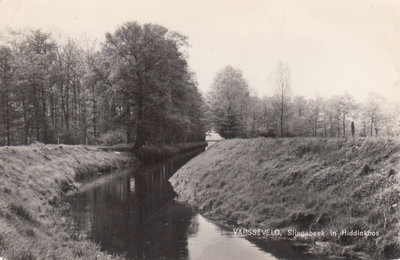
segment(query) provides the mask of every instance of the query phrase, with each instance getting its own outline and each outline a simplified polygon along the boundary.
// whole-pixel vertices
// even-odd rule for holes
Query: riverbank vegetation
[[[162,26],[151,24],[142,25],[136,22],[127,22],[117,28],[114,32],[106,33],[105,41],[100,43],[57,37],[39,30],[16,31],[0,32],[0,136],[0,145],[14,145],[29,144],[35,141],[46,143],[83,144],[99,144],[134,143],[137,150],[146,142],[168,144],[204,140],[205,131],[204,114],[204,103],[193,74],[188,68],[185,50],[188,45],[187,38]]]
[[[359,139],[323,138],[257,138],[255,139],[232,139],[219,142],[181,168],[170,180],[180,198],[199,208],[211,217],[223,219],[242,227],[280,229],[285,237],[289,229],[300,231],[336,231],[338,236],[310,237],[297,236],[291,239],[308,242],[310,252],[327,256],[334,255],[372,259],[392,259],[400,256],[399,209],[400,189],[398,172],[400,168],[400,143],[398,139],[382,138]],[[379,236],[348,236],[340,235],[341,230],[346,230],[379,232]]]
[[[0,257],[7,259],[120,259],[121,257],[108,255],[100,250],[97,245],[87,240],[85,235],[74,228],[74,225],[68,216],[68,206],[64,199],[65,193],[78,187],[76,180],[85,178],[94,173],[100,173],[120,167],[126,167],[133,164],[132,155],[127,153],[106,152],[88,146],[48,145],[36,144],[30,146],[8,147],[0,147]]]
[[[183,153],[198,149],[204,149],[208,145],[206,141],[202,142],[183,143],[171,145],[150,145],[152,144],[142,146],[138,154],[138,158],[143,161],[154,161],[162,159]]]

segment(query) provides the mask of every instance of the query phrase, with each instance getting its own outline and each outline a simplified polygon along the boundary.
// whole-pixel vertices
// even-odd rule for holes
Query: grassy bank
[[[204,153],[193,159],[173,176],[170,181],[181,198],[196,206],[214,218],[222,218],[242,227],[279,228],[287,239],[305,241],[310,245],[309,251],[316,254],[379,259],[400,257],[399,214],[400,188],[399,184],[400,156],[400,141],[391,139],[373,139],[357,140],[304,138],[282,139],[257,138],[244,140],[238,139],[220,141]],[[288,229],[300,231],[315,231],[328,230],[338,231],[337,236],[330,235],[313,237],[295,236],[288,236]],[[360,236],[341,235],[341,230],[367,230],[379,232],[379,236]]]
[[[164,159],[178,154],[187,152],[195,149],[204,148],[207,146],[207,142],[192,142],[188,143],[172,144],[170,145],[166,144],[162,144],[158,145],[154,144],[146,145],[141,148],[138,154],[139,158],[144,161],[151,161]]]
[[[49,145],[37,145],[14,147],[0,147],[0,256],[7,259],[118,259],[118,257],[110,256],[100,251],[97,245],[88,241],[82,233],[74,229],[66,213],[68,208],[64,198],[67,191],[76,189],[80,184],[76,182],[76,178],[83,179],[94,173],[105,172],[130,165],[133,161],[132,155],[123,153],[107,152],[85,146]]]

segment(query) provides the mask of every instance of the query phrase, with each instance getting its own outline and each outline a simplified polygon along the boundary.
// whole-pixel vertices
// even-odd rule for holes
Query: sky
[[[291,72],[291,95],[301,95],[311,98],[318,95],[324,97],[342,94],[346,92],[361,100],[367,97],[370,91],[400,102],[400,0],[230,0],[68,0],[0,0],[0,31],[7,28],[18,29],[29,27],[80,38],[84,35],[104,41],[104,33],[113,31],[125,22],[135,20],[141,23],[156,23],[188,36],[191,47],[188,49],[190,69],[196,73],[200,89],[204,94],[209,91],[216,73],[225,66],[230,65],[241,70],[250,87],[260,96],[274,95],[274,87],[271,83],[270,76],[280,61],[287,64]]]

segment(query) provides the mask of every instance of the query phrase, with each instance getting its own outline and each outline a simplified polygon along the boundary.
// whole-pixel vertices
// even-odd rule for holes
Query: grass
[[[85,235],[73,229],[71,221],[68,216],[68,205],[65,201],[65,193],[78,188],[80,184],[76,181],[90,177],[93,173],[109,171],[116,168],[127,166],[133,162],[132,155],[125,153],[106,152],[92,147],[81,146],[53,145],[36,144],[31,146],[11,147],[0,147],[0,257],[7,259],[122,259],[122,257],[109,255],[101,251],[97,245],[87,240]]]
[[[33,222],[33,218],[29,211],[26,209],[21,205],[17,205],[13,203],[10,203],[10,211],[17,216],[23,220],[25,220],[29,222]]]
[[[330,139],[308,138],[276,139],[258,138],[225,140],[216,144],[181,168],[170,180],[175,190],[181,198],[196,206],[212,217],[222,219],[243,227],[278,228],[284,232],[291,228],[300,231],[315,230],[369,230],[381,233],[376,237],[359,236],[355,237],[344,236],[314,237],[285,237],[305,242],[309,245],[309,251],[315,254],[328,256],[334,254],[339,256],[365,258],[392,259],[400,256],[399,211],[400,187],[399,183],[400,157],[400,141],[396,139],[381,138],[371,139]]]
[[[207,146],[207,142],[191,142],[187,143],[183,143],[170,145],[164,144],[166,145],[159,145],[151,144],[143,146],[140,150],[138,154],[139,158],[144,161],[151,161],[163,159],[169,157],[192,150],[200,148],[203,148]]]

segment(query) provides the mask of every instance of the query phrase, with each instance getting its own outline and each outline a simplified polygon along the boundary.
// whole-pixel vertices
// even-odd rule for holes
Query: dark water
[[[246,239],[234,236],[231,230],[226,230],[213,223],[183,204],[173,201],[176,194],[168,181],[169,177],[185,163],[200,152],[193,152],[182,156],[169,159],[162,162],[143,166],[135,170],[127,170],[100,178],[95,181],[83,186],[80,192],[70,196],[71,214],[78,228],[86,232],[89,238],[99,244],[102,248],[110,253],[122,254],[131,259],[271,259],[310,259],[296,252],[290,244],[279,242],[250,242]]]

